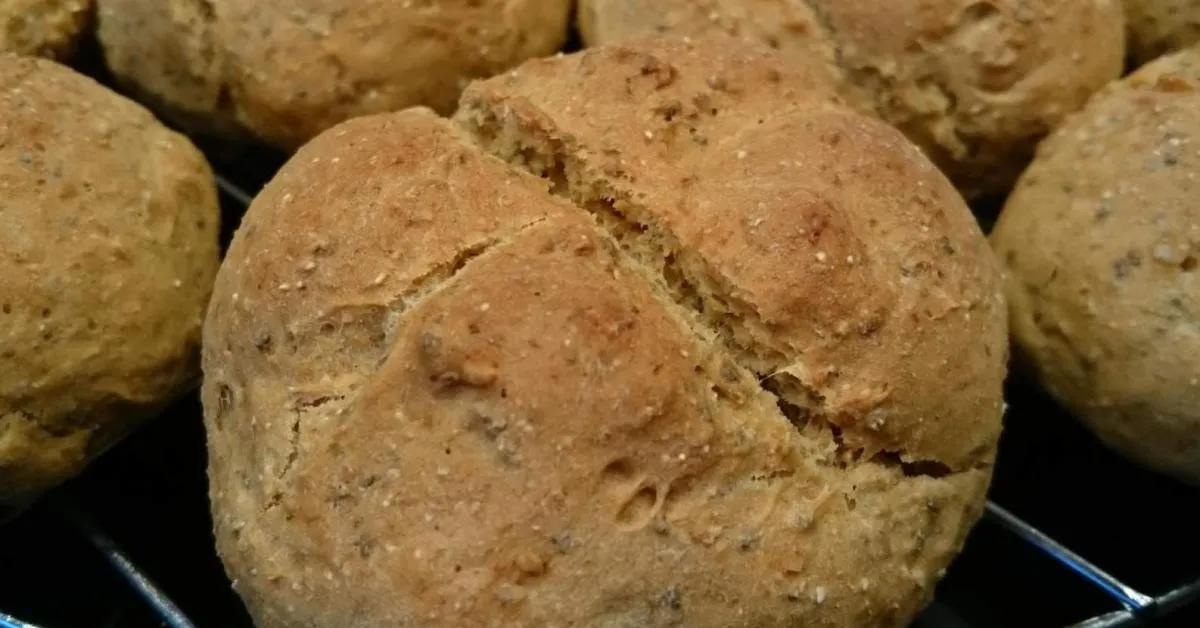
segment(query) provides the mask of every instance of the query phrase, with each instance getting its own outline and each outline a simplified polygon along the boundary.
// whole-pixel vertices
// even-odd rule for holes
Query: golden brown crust
[[[212,176],[202,156],[181,136],[169,131],[143,109],[87,79],[51,62],[0,54],[0,211],[5,223],[0,236],[0,370],[0,502],[25,498],[77,472],[88,459],[162,404],[195,382],[202,315],[217,265],[218,210]]]
[[[802,3],[759,0],[653,0],[583,0],[580,16],[586,42],[603,43],[638,36],[651,30],[696,35],[718,31],[731,32],[775,47],[798,63],[824,65],[828,48],[849,85],[887,121],[900,129],[927,152],[968,197],[1005,192],[1032,155],[1035,143],[1065,115],[1081,106],[1089,95],[1120,74],[1124,57],[1121,8],[1117,0],[990,0],[983,2],[972,0],[808,0]],[[797,29],[780,28],[781,23],[805,24]],[[792,15],[781,22],[780,13]]]
[[[93,4],[92,0],[0,0],[0,51],[24,55],[33,55],[61,59],[67,57],[74,49],[78,39],[89,19]]]
[[[1141,463],[1200,484],[1200,381],[1195,363],[1200,350],[1200,288],[1195,261],[1200,257],[1200,212],[1195,201],[1200,190],[1195,175],[1200,166],[1200,52],[1193,50],[1162,58],[1106,90],[1046,141],[1003,212],[992,239],[1008,270],[1006,283],[1015,343],[1042,383],[1108,444]]]
[[[662,232],[657,243],[700,292],[713,292],[709,313],[738,317],[746,329],[735,341],[762,378],[778,372],[817,398],[834,422],[877,419],[878,427],[846,423],[844,436],[870,451],[901,449],[914,459],[932,459],[960,470],[987,458],[996,436],[999,384],[1004,347],[997,273],[979,231],[952,188],[904,139],[877,123],[825,104],[833,99],[816,78],[791,70],[775,55],[737,50],[714,53],[711,41],[643,42],[591,50],[579,55],[528,62],[515,73],[473,85],[465,94],[459,116],[493,152],[539,171],[552,161],[565,162],[568,191],[575,203],[587,207],[611,197],[626,219]],[[928,395],[928,380],[992,383],[945,397]],[[916,301],[907,301],[899,286],[929,272],[940,278]],[[958,357],[954,365],[942,363],[946,345],[973,345],[980,354]],[[879,345],[895,350],[896,363],[879,353]]]
[[[1032,156],[1036,143],[1068,114],[1082,106],[1090,95],[1121,74],[1124,60],[1124,25],[1119,0],[901,0],[882,4],[873,0],[809,0],[823,17],[837,43],[841,62],[855,84],[872,92],[881,116],[925,149],[968,197],[1006,192]],[[896,28],[897,16],[905,16],[905,29]]]
[[[324,129],[353,116],[423,105],[450,112],[463,85],[473,78],[489,76],[523,60],[557,51],[565,35],[570,3],[565,0],[440,0],[412,3],[389,0],[307,0],[284,3],[250,0],[99,0],[99,36],[109,64],[117,77],[184,124],[232,137],[245,132],[285,148],[294,148]]]
[[[806,3],[784,0],[581,0],[578,9],[578,24],[583,41],[589,46],[653,36],[722,34],[765,45],[792,59],[801,60],[807,65],[825,65],[833,77],[839,74],[834,47],[813,10]]]
[[[1163,54],[1184,48],[1200,41],[1200,3],[1196,0],[1124,0],[1125,13],[1128,24],[1129,54],[1136,63],[1145,63]]]
[[[1004,331],[994,263],[968,212],[944,178],[895,132],[837,106],[824,79],[792,73],[757,52],[645,43],[536,62],[469,90],[458,128],[422,110],[355,120],[323,134],[300,151],[254,203],[220,273],[206,328],[204,392],[218,548],[259,625],[362,626],[901,626],[913,617],[981,510],[999,423]],[[762,377],[769,344],[791,352],[799,342],[824,369],[812,384],[822,404],[796,394],[804,374]],[[538,148],[559,141],[589,165],[533,178],[484,153],[473,141],[536,172],[557,157]],[[697,307],[720,279],[758,311],[716,314]],[[583,194],[586,178],[607,168],[615,197],[609,206]],[[514,133],[529,141],[518,158],[502,143]],[[683,167],[698,173],[691,188],[674,179]],[[912,394],[916,377],[924,380],[924,400]]]

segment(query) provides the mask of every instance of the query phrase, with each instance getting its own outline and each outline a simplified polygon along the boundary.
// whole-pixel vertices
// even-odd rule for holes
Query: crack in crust
[[[653,286],[652,292],[673,309],[682,310],[682,318],[690,331],[709,342],[715,342],[728,353],[727,359],[742,376],[753,377],[759,389],[773,398],[779,408],[779,420],[787,420],[800,431],[811,425],[832,440],[834,447],[828,463],[843,469],[862,464],[874,464],[896,469],[905,476],[939,478],[980,469],[987,465],[976,464],[957,471],[938,460],[910,460],[902,450],[883,450],[866,457],[863,448],[850,448],[841,439],[843,429],[833,419],[825,398],[788,371],[793,366],[785,355],[759,339],[771,333],[753,305],[737,297],[732,289],[698,255],[680,248],[677,237],[655,221],[648,211],[601,180],[585,178],[583,164],[573,163],[561,139],[541,137],[542,147],[523,140],[524,134],[490,111],[469,107],[460,112],[458,119],[483,150],[551,182],[551,193],[573,202],[578,209],[591,215],[601,229],[616,241],[627,262]]]
[[[525,232],[545,222],[548,218],[544,216],[514,228],[506,237],[493,237],[480,240],[462,248],[448,260],[433,265],[422,275],[410,283],[408,287],[390,301],[384,325],[383,346],[393,346],[395,332],[404,313],[419,306],[423,302],[451,285],[456,277],[475,261],[497,247],[509,243]],[[282,465],[274,476],[281,482],[285,480],[300,456],[302,435],[301,426],[304,415],[310,411],[330,403],[347,401],[349,393],[341,395],[323,395],[309,399],[301,398],[294,401],[291,408],[293,416],[290,426],[288,449]],[[279,490],[270,495],[264,510],[270,510],[280,505],[284,496]]]
[[[415,307],[441,289],[444,285],[452,280],[472,262],[497,246],[509,243],[523,233],[546,221],[547,217],[542,216],[517,227],[505,238],[486,238],[462,248],[449,260],[436,264],[419,277],[411,282],[408,288],[391,301],[390,307],[394,314],[398,316]]]
[[[505,238],[493,237],[485,238],[464,247],[448,260],[434,265],[422,275],[411,282],[407,288],[389,302],[388,313],[385,323],[385,346],[391,346],[400,319],[405,312],[412,310],[444,288],[470,264],[496,247],[509,243],[525,232],[536,227],[546,221],[548,217],[544,216],[516,227]]]

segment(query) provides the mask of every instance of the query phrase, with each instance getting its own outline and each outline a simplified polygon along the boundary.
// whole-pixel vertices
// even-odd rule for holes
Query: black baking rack
[[[952,567],[933,604],[913,625],[920,627],[971,628],[978,626],[1075,626],[1081,628],[1111,628],[1154,625],[1200,626],[1200,527],[1188,502],[1200,505],[1200,492],[1132,467],[1105,450],[1032,387],[1018,380],[1007,393],[1012,403],[990,502],[958,563]],[[32,510],[0,530],[0,612],[0,628],[56,628],[80,625],[193,627],[251,625],[216,566],[203,486],[203,439],[198,400],[193,396],[169,413],[96,463],[97,469],[51,494]],[[5,534],[14,529],[56,548],[71,534],[108,566],[74,587],[88,591],[100,580],[106,597],[124,599],[114,617],[102,601],[82,604],[81,614],[106,613],[107,619],[91,623],[67,612],[50,612],[45,624],[17,609],[79,604],[79,595],[37,603],[39,584],[23,582],[21,561],[44,555]],[[226,238],[257,190],[279,162],[276,156],[258,176],[217,177],[227,220]],[[187,512],[175,523],[159,521],[160,538],[147,534],[146,519],[155,520],[157,501],[165,499]],[[1097,565],[1108,562],[1138,573],[1152,594],[1121,580]],[[996,502],[1032,513],[1048,525],[1045,530]],[[1075,540],[1098,555],[1092,561],[1067,546]],[[108,534],[99,519],[122,531],[123,543]],[[188,612],[171,600],[176,594],[189,596]],[[6,541],[18,557],[5,567]],[[175,538],[174,524],[190,531],[188,539]],[[76,561],[81,551],[78,546],[59,560]],[[158,574],[172,582],[167,587],[156,584]],[[6,590],[17,590],[18,600],[5,595]],[[228,613],[209,612],[224,604]],[[23,526],[21,518],[37,521]]]

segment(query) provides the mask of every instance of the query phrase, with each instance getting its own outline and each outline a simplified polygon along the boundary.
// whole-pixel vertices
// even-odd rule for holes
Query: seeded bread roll
[[[99,35],[108,62],[118,79],[175,119],[188,126],[229,137],[252,136],[291,150],[322,130],[353,116],[423,105],[450,112],[463,86],[472,78],[490,76],[528,58],[556,52],[565,37],[570,0],[426,0],[418,3],[389,0],[304,0],[285,2],[262,0],[99,0]]]
[[[653,32],[695,36],[716,31],[732,33],[776,48],[799,64],[827,64],[832,60],[861,101],[923,148],[969,198],[1006,192],[1030,158],[1037,141],[1096,90],[1120,75],[1124,56],[1122,11],[1118,0],[898,0],[809,0],[801,3],[760,0],[581,0],[579,19],[585,43],[592,45],[641,36]]]
[[[1002,213],[992,240],[1008,269],[1007,284],[1015,343],[1045,387],[1108,444],[1140,463],[1200,485],[1200,370],[1195,363],[1200,352],[1200,270],[1200,208],[1196,203],[1200,165],[1200,51],[1195,49],[1160,59],[1102,93],[1045,142]]]
[[[838,105],[826,78],[793,70],[776,57],[717,41],[626,44],[533,63],[468,89],[456,126],[422,109],[355,120],[322,134],[298,153],[253,203],[219,276],[205,331],[205,405],[216,538],[230,575],[260,626],[901,626],[912,620],[981,511],[998,435],[1006,340],[998,268],[962,200],[937,170],[895,131]]]
[[[71,53],[90,14],[93,0],[0,0],[0,53],[9,52],[24,55],[34,55],[62,59]]]
[[[91,457],[197,380],[201,321],[217,265],[218,212],[213,178],[201,154],[183,137],[167,130],[145,110],[70,70],[47,61],[0,54],[0,255],[0,404],[0,503],[21,501],[79,471]]]
[[[816,13],[804,2],[769,0],[582,0],[579,5],[578,23],[583,40],[589,45],[653,36],[723,34],[766,45],[786,56],[809,65],[825,64],[834,76],[839,74],[833,42],[825,34]]]
[[[1130,54],[1136,63],[1145,63],[1163,54],[1189,46],[1200,41],[1200,0],[1124,0],[1128,29]]]

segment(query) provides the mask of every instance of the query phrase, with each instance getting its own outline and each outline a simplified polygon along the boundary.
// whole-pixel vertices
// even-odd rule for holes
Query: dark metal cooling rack
[[[1155,582],[1181,572],[1191,575],[1150,595],[1119,579],[1044,531],[992,500],[960,561],[968,563],[961,571],[985,574],[961,576],[957,566],[952,568],[933,605],[914,625],[920,628],[965,628],[979,626],[1071,625],[1077,628],[1122,628],[1151,625],[1200,626],[1200,551],[1200,527],[1186,501],[1199,501],[1200,493],[1132,468],[1108,453],[1043,398],[1018,384],[1008,397],[1022,400],[1010,414],[993,493],[1029,508],[1040,507],[1040,516],[1064,531],[1093,530],[1105,535],[1105,525],[1129,526],[1128,510],[1139,506],[1122,491],[1133,490],[1147,500],[1148,517],[1184,519],[1164,534],[1178,534],[1174,555],[1143,555],[1122,551],[1109,559],[1137,566]],[[106,596],[123,599],[114,614],[103,620],[77,623],[70,612],[54,613],[56,623],[34,624],[0,612],[0,628],[55,628],[80,625],[193,627],[250,625],[244,611],[232,599],[228,587],[205,590],[221,579],[213,551],[203,493],[203,452],[198,403],[193,397],[164,417],[122,446],[135,453],[112,452],[96,464],[98,480],[83,478],[52,494],[25,517],[49,521],[26,526],[25,532],[46,540],[73,534],[107,562]],[[207,584],[195,590],[185,584],[194,574],[188,565],[137,547],[148,539],[135,531],[122,545],[106,533],[94,515],[102,515],[120,528],[128,518],[154,518],[155,503],[166,494],[180,500],[192,533],[187,544],[168,528],[153,546],[178,549],[178,560],[197,562]],[[243,178],[238,182],[217,176],[227,221],[226,235],[253,198],[245,189],[256,189],[266,176]],[[19,612],[10,606],[29,607],[5,596],[6,587],[18,589],[23,552],[7,566],[5,544],[7,532],[22,526],[20,520],[0,530],[0,607]],[[1080,481],[1108,482],[1111,510],[1084,500],[1106,498]],[[1009,586],[1014,593],[994,595],[1001,603],[977,601],[982,591]],[[170,473],[177,463],[191,491],[181,496]],[[167,595],[171,590],[192,596],[190,615]],[[173,588],[157,586],[151,573],[171,573]],[[1036,607],[1066,598],[1077,601],[1051,612]],[[225,615],[206,607],[205,595],[230,609]],[[1045,600],[1024,599],[1045,580]],[[72,487],[92,480],[104,487],[95,498],[96,489]],[[1111,547],[1088,536],[1082,543],[1108,551]],[[1137,539],[1114,538],[1120,550]],[[80,602],[67,596],[60,603],[69,606]],[[177,457],[171,447],[183,447],[185,454]],[[77,547],[64,555],[75,558],[81,550]],[[145,469],[144,451],[153,452]],[[1032,550],[1041,557],[1019,556]],[[103,571],[90,578],[104,580]]]

